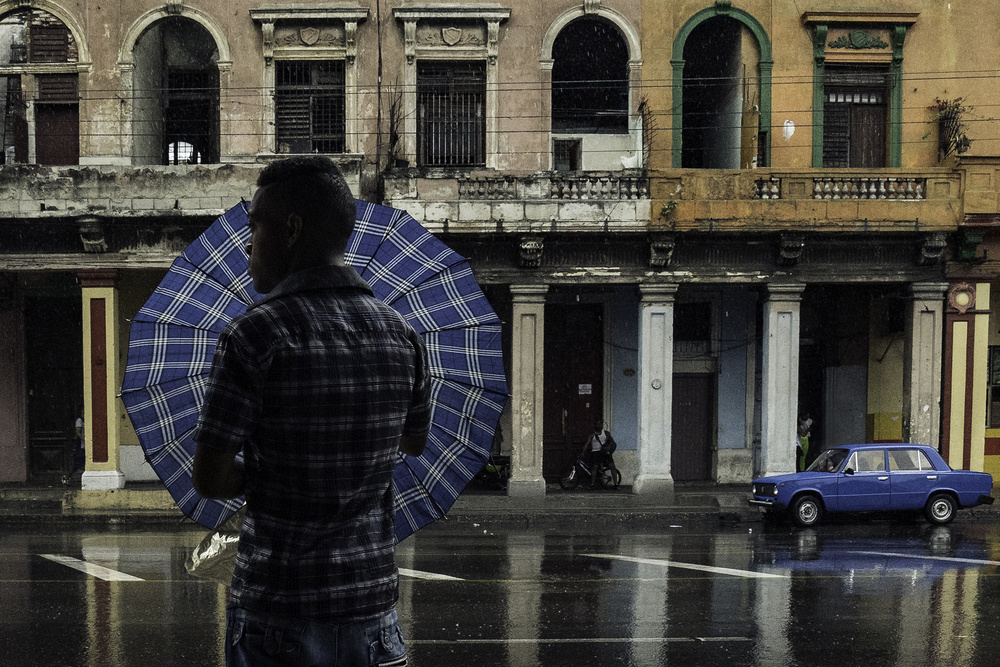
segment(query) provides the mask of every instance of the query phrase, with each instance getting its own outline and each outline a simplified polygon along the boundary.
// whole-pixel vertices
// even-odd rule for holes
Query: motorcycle
[[[565,490],[575,489],[580,483],[582,479],[587,480],[591,479],[592,469],[583,456],[578,456],[569,472],[559,480],[560,486]],[[598,465],[596,484],[602,489],[617,489],[621,482],[621,474],[617,467],[610,467],[603,458]],[[608,455],[608,459],[612,458]]]

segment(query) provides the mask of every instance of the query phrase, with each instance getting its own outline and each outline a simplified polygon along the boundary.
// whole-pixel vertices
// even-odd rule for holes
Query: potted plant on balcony
[[[966,133],[967,127],[964,116],[974,108],[966,105],[962,96],[954,99],[944,99],[936,98],[930,109],[936,112],[936,119],[938,123],[939,151],[940,160],[954,153],[963,154],[969,149],[971,142]]]

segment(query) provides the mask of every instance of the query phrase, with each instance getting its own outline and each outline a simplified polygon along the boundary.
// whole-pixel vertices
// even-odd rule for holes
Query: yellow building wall
[[[889,297],[873,300],[869,329],[868,389],[866,431],[867,439],[872,442],[894,442],[902,440],[902,412],[903,390],[902,384],[904,357],[904,337],[902,332],[885,331],[880,323],[885,321],[879,311],[889,307]]]
[[[986,11],[974,3],[946,3],[933,0],[890,0],[867,6],[845,5],[848,12],[856,7],[858,14],[917,13],[917,20],[908,28],[903,49],[902,169],[938,167],[936,111],[930,108],[937,99],[963,98],[965,104],[982,109],[969,114],[967,133],[972,142],[968,157],[1000,154],[1000,119],[989,110],[1000,106],[1000,87],[993,85],[988,75],[1000,59],[1000,44],[995,37],[1000,31],[1000,12]],[[752,15],[770,38],[773,62],[771,93],[771,168],[809,168],[812,164],[812,123],[814,59],[811,29],[801,20],[805,10],[825,11],[826,7],[806,5],[790,0],[747,0],[733,2],[731,6]],[[671,168],[673,89],[672,57],[675,39],[687,22],[700,11],[716,6],[706,0],[665,3],[661,0],[642,0],[643,92],[655,114],[656,126],[650,158],[653,222],[666,203],[677,198],[676,185],[665,171]],[[681,193],[677,220],[685,220],[684,199],[697,198],[700,193]],[[787,120],[793,124],[796,132],[786,141],[781,134]],[[955,166],[954,157],[941,166]],[[984,48],[968,49],[970,43]],[[931,218],[923,213],[921,221]]]

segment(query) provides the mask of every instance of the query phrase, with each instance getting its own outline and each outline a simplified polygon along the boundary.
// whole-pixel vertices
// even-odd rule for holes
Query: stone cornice
[[[260,8],[250,10],[250,14],[253,20],[264,23],[280,20],[294,20],[298,19],[313,20],[339,20],[360,22],[366,20],[370,10],[355,3],[331,3],[323,6],[300,4],[289,4],[267,5]]]
[[[406,21],[414,21],[422,19],[481,19],[487,21],[503,21],[509,19],[512,9],[503,7],[497,3],[413,3],[392,9],[397,20]]]
[[[802,16],[803,23],[807,25],[826,24],[830,25],[843,24],[870,24],[912,25],[918,20],[919,12],[890,12],[868,11],[815,11],[805,12]]]

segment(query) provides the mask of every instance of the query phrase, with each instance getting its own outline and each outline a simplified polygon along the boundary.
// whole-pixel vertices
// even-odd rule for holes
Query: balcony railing
[[[531,199],[584,200],[636,200],[649,198],[649,180],[646,176],[605,172],[591,172],[578,175],[557,173],[539,174],[531,177],[493,176],[462,177],[458,179],[459,200],[508,200]]]
[[[644,231],[648,225],[650,214],[650,184],[645,171],[636,169],[617,171],[503,173],[485,172],[438,176],[410,172],[396,174],[386,179],[386,200],[393,206],[406,210],[433,231],[445,231],[475,233],[485,231],[535,231],[540,230],[573,232],[588,231]]]
[[[819,200],[857,200],[861,199],[907,201],[920,201],[927,197],[927,178],[915,176],[851,176],[816,176],[812,178],[811,198]],[[772,175],[766,178],[760,178],[755,181],[754,199],[767,200],[783,199],[782,177]]]

